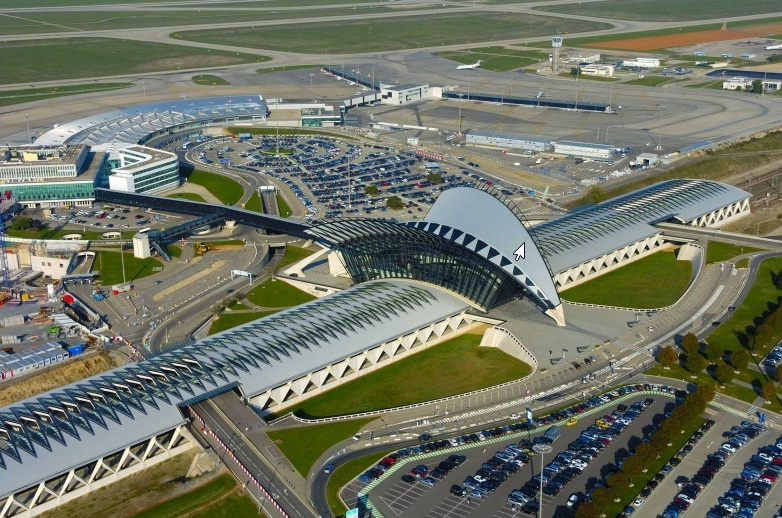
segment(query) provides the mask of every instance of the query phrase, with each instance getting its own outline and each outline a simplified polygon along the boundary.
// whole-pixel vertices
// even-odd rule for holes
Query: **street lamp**
[[[309,74],[310,80],[310,88],[311,98],[313,101],[314,102],[315,101],[313,91],[313,80],[314,74],[312,73]]]
[[[461,115],[463,99],[463,94],[459,92],[459,99],[460,99],[458,115],[458,134],[461,138],[462,132],[462,115]]]
[[[662,149],[661,143],[662,131],[662,122],[663,110],[665,107],[665,105],[658,105],[658,109],[660,114],[659,131],[658,142],[657,149],[660,150]]]
[[[539,497],[538,514],[538,518],[542,518],[542,502],[543,480],[543,462],[544,454],[553,452],[552,446],[545,444],[534,444],[532,448],[535,453],[539,453],[541,455],[540,474],[540,490]]]
[[[27,144],[30,144],[31,142],[30,130],[29,121],[29,114],[25,114],[24,116],[25,116],[27,128]]]

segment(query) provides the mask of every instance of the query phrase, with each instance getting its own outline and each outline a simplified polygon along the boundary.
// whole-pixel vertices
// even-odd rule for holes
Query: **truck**
[[[128,283],[124,284],[120,284],[114,285],[112,287],[112,291],[114,295],[130,291],[132,289],[132,285]]]
[[[545,431],[544,436],[548,440],[553,443],[557,439],[560,437],[561,433],[559,426],[551,426]]]

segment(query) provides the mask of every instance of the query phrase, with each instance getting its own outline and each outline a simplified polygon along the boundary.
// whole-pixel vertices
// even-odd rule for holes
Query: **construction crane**
[[[2,277],[0,280],[0,288],[10,289],[11,286],[10,271],[6,249],[7,245],[5,237],[5,222],[4,217],[0,214],[0,268]],[[2,201],[13,201],[12,193],[6,190],[2,197]]]

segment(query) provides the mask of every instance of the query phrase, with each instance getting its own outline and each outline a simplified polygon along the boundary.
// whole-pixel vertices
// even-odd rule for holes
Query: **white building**
[[[179,160],[176,154],[169,152],[137,145],[133,145],[119,150],[120,167],[113,168],[109,180],[110,189],[127,192],[152,194],[178,187],[180,182],[179,173]]]
[[[134,257],[144,259],[151,257],[151,252],[149,240],[149,237],[147,233],[138,233],[133,236],[132,241],[133,247]]]
[[[733,77],[723,81],[723,89],[732,90],[742,90],[747,89],[752,87],[752,79],[745,77]]]
[[[614,77],[615,67],[612,65],[608,65],[590,64],[580,68],[580,74],[589,76],[608,77]]]
[[[763,80],[763,87],[764,91],[779,91],[782,87],[782,81],[776,80]]]
[[[430,99],[435,96],[434,90],[427,84],[410,83],[401,85],[381,85],[381,104],[398,105],[405,105]]]
[[[471,145],[479,145],[515,149],[543,152],[552,150],[552,142],[549,140],[518,136],[505,135],[486,132],[474,132],[470,131],[465,134],[466,138],[466,144]]]
[[[625,60],[622,62],[623,66],[628,67],[643,68],[647,69],[658,68],[660,65],[660,60],[655,58],[643,58],[639,57],[631,60]]]
[[[90,146],[79,145],[74,147],[66,148],[34,148],[6,149],[0,151],[0,180],[5,182],[20,181],[28,182],[49,179],[75,178],[81,172],[90,153]]]
[[[568,141],[559,141],[554,144],[554,152],[558,154],[607,160],[612,158],[616,147],[609,145],[587,143]]]

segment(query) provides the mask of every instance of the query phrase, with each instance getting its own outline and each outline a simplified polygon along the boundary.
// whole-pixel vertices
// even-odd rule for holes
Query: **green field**
[[[675,80],[674,78],[667,76],[644,76],[646,77],[633,79],[628,81],[622,83],[628,85],[647,86],[655,87]]]
[[[290,217],[293,213],[293,212],[288,204],[285,200],[283,196],[277,193],[276,197],[279,211],[279,215],[284,218]]]
[[[277,311],[257,311],[259,312],[235,313],[228,313],[224,312],[219,315],[219,318],[213,321],[209,328],[208,335],[212,335],[221,332],[275,313]]]
[[[308,249],[287,245],[285,255],[280,263],[277,268],[282,269],[291,264],[293,264],[313,254],[315,252]]]
[[[154,274],[153,268],[163,266],[159,260],[151,257],[146,259],[139,259],[134,257],[132,252],[124,252],[122,259],[118,250],[117,252],[101,250],[96,252],[93,269],[100,271],[98,282],[104,286],[119,284],[123,283],[123,275],[122,264],[124,260],[126,282],[132,282],[136,280]]]
[[[760,249],[747,246],[741,246],[723,242],[710,240],[708,244],[706,252],[706,261],[708,264],[726,261],[743,254],[762,251]]]
[[[275,442],[285,456],[302,476],[306,477],[315,462],[328,448],[341,441],[350,438],[355,434],[366,424],[375,418],[366,418],[346,421],[339,421],[331,423],[268,432],[268,436]]]
[[[208,74],[200,74],[192,77],[191,79],[194,83],[198,85],[211,86],[217,85],[221,86],[230,85],[231,83],[223,78],[214,75]]]
[[[535,10],[585,16],[593,16],[621,20],[639,20],[648,22],[661,21],[692,21],[725,17],[742,16],[750,14],[777,13],[780,9],[779,0],[752,0],[751,7],[748,13],[748,6],[729,0],[711,0],[707,4],[700,0],[606,0],[601,2],[589,3],[577,3],[535,7]]]
[[[517,37],[521,34],[528,36],[547,35],[562,31],[593,31],[611,28],[609,24],[579,20],[568,20],[523,14],[501,13],[445,13],[418,17],[392,17],[381,19],[296,24],[265,28],[261,31],[250,28],[236,28],[231,31],[231,38],[244,47],[302,53],[327,53],[354,52],[357,48],[364,52],[373,52],[497,40]],[[176,36],[185,39],[210,43],[225,43],[225,30],[219,29],[180,32]],[[433,26],[437,27],[436,31],[431,30]],[[465,42],[466,34],[470,39]]]
[[[23,83],[96,77],[125,74],[138,74],[170,70],[214,67],[265,61],[270,58],[262,56],[140,41],[99,38],[69,38],[65,39],[44,39],[0,42],[0,53],[4,57],[0,62],[0,84]],[[41,61],[40,56],[47,56],[45,62]]]
[[[194,193],[175,193],[177,194],[172,194],[165,196],[171,198],[184,199],[192,201],[203,202],[207,202],[201,195]]]
[[[243,490],[231,475],[225,474],[206,484],[194,490],[135,515],[135,518],[177,518],[185,516],[189,518],[225,518],[259,516],[257,504],[248,496],[244,494]]]
[[[531,372],[531,367],[495,348],[478,347],[483,334],[468,333],[451,339],[401,360],[307,400],[286,410],[310,416],[321,417],[346,414],[388,408],[436,399],[495,385],[524,377]],[[424,380],[437,380],[436,384]]]
[[[464,64],[469,64],[482,60],[481,67],[490,70],[500,72],[512,70],[517,68],[529,66],[544,61],[548,61],[548,53],[532,50],[520,50],[498,46],[477,48],[461,51],[448,51],[437,53],[438,56],[449,59]]]
[[[711,152],[709,153],[714,155],[742,153],[756,153],[775,152],[782,153],[782,131],[774,131],[768,133],[761,137],[752,138],[732,145],[728,147]]]
[[[272,279],[258,286],[255,287],[247,293],[246,298],[248,301],[261,307],[278,308],[296,306],[315,299],[315,297],[283,281]]]
[[[256,190],[245,204],[245,209],[256,212],[263,212],[260,198]]]
[[[187,182],[199,185],[205,188],[216,197],[225,205],[234,205],[239,202],[244,192],[242,186],[236,181],[223,175],[208,172],[199,170],[195,170],[187,176]]]
[[[173,258],[177,258],[181,257],[182,253],[182,249],[180,246],[174,245],[168,245],[166,250],[169,256]]]
[[[132,85],[129,83],[92,83],[90,84],[36,88],[31,88],[16,90],[10,90],[0,91],[0,107],[11,105],[66,96],[77,95],[85,93],[93,93],[101,91],[110,91],[125,88]]]
[[[585,283],[566,290],[561,293],[563,299],[574,302],[643,309],[664,307],[674,303],[684,292],[692,274],[692,264],[688,261],[677,261],[674,253],[661,251],[643,258]]]

